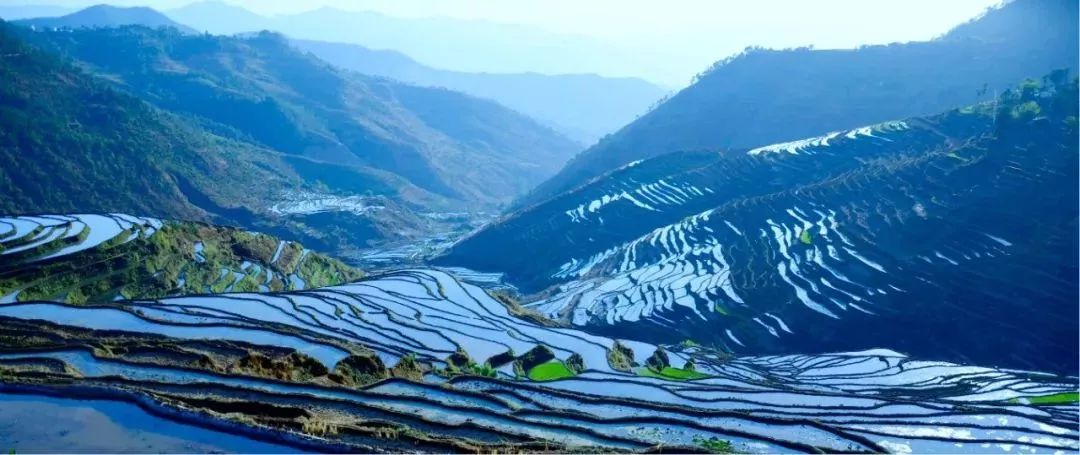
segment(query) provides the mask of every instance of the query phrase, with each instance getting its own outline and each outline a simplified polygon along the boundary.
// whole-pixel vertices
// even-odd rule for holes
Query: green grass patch
[[[694,444],[712,453],[728,454],[733,452],[732,444],[728,441],[716,438],[715,437],[707,439],[697,437],[693,439]]]
[[[694,371],[671,367],[666,367],[659,372],[647,367],[639,367],[636,372],[640,376],[652,377],[667,380],[675,380],[682,381],[709,377],[706,374]]]
[[[466,370],[467,373],[479,376],[490,377],[492,378],[497,377],[498,374],[496,369],[489,364],[485,362],[484,364],[471,363]]]
[[[554,360],[536,366],[529,370],[527,374],[530,380],[539,381],[547,381],[567,378],[575,375],[562,361]]]
[[[700,345],[699,343],[692,339],[687,338],[689,339],[684,339],[681,343],[680,341],[680,346],[685,349],[686,348],[699,347]]]
[[[1029,397],[1012,398],[1009,403],[1037,405],[1064,405],[1080,403],[1080,392],[1064,392],[1048,395]]]

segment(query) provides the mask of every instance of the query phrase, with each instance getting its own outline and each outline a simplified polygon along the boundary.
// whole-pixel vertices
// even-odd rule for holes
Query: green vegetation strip
[[[695,444],[712,453],[717,453],[726,454],[733,453],[733,449],[731,443],[728,441],[719,439],[714,437],[707,439],[698,437],[693,440]]]
[[[705,378],[709,376],[706,374],[694,371],[671,367],[666,367],[659,371],[656,371],[647,367],[641,367],[636,371],[639,376],[651,377],[668,380],[677,380],[681,381]]]
[[[566,378],[574,376],[574,373],[563,363],[557,360],[553,360],[536,366],[529,370],[528,376],[531,380],[538,381],[548,381]]]
[[[1080,403],[1080,392],[1064,392],[1048,395],[1029,397],[1014,398],[1009,401],[1012,403],[1022,403],[1026,401],[1026,404],[1035,405],[1064,405]]]

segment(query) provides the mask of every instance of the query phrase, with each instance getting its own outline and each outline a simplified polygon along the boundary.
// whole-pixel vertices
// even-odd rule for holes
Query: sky
[[[675,53],[703,69],[713,62],[753,45],[775,48],[797,47],[811,45],[817,48],[851,48],[859,45],[928,40],[977,15],[1000,0],[634,0],[235,0],[225,1],[265,15],[288,14],[325,6],[349,10],[378,12],[393,16],[415,18],[438,16],[528,25],[552,32],[587,36],[630,49],[651,53]],[[105,2],[127,6],[142,5],[164,10],[185,5],[193,0],[0,0],[0,5],[32,3],[79,7]]]

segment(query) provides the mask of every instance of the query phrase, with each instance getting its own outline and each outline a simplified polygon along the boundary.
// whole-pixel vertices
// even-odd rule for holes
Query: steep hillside
[[[214,194],[246,203],[265,195],[268,187],[288,187],[292,182],[285,169],[275,165],[272,158],[249,145],[209,135],[178,118],[156,110],[137,99],[115,92],[99,81],[51,55],[23,43],[13,33],[12,27],[0,25],[0,72],[5,82],[0,87],[0,151],[5,164],[0,170],[0,188],[5,197],[0,200],[0,211],[7,213],[56,210],[80,210],[111,209],[150,214],[170,214],[182,218],[205,218],[205,212],[183,198],[177,176],[196,182],[231,181],[252,186],[243,189],[226,187],[206,190]],[[231,166],[220,165],[226,159]]]
[[[190,36],[163,29],[128,27],[56,33],[25,32],[26,39],[80,61],[95,73],[115,82],[117,86],[162,108],[203,119],[215,128],[294,156],[332,164],[380,170],[394,174],[421,188],[461,203],[492,205],[507,202],[551,174],[577,149],[574,143],[532,120],[495,103],[444,90],[424,89],[339,71],[316,58],[294,51],[281,36],[265,32],[245,39],[204,35]],[[455,115],[433,115],[449,112]]]
[[[298,244],[243,230],[186,222],[165,221],[119,214],[80,214],[0,217],[0,302],[7,303],[24,300],[48,300],[72,303],[98,303],[127,298],[152,298],[176,295],[218,292],[273,292],[339,284],[361,278],[361,272],[331,258],[312,252]]]
[[[442,87],[494,100],[549,125],[567,136],[587,145],[631,122],[665,94],[664,89],[637,78],[611,78],[588,74],[548,75],[533,73],[469,73],[431,68],[395,51],[369,49],[358,45],[304,40],[292,40],[295,46],[335,65],[365,74],[380,76],[423,86]]]
[[[1002,99],[936,116],[879,124],[743,152],[672,154],[629,165],[572,192],[508,218],[458,243],[439,263],[506,272],[510,281],[530,293],[547,289],[531,307],[547,315],[613,335],[629,334],[656,339],[690,338],[742,353],[845,350],[879,344],[926,355],[1012,367],[1073,371],[1077,366],[1072,345],[1060,343],[1077,337],[1077,192],[1077,84],[1062,71],[1003,94]]]
[[[719,62],[700,76],[697,82],[628,126],[575,157],[561,172],[518,202],[519,207],[543,201],[631,161],[678,151],[706,148],[735,149],[807,137],[825,131],[841,130],[916,115],[926,115],[994,97],[995,93],[1028,77],[1067,67],[1076,68],[1078,53],[1077,2],[1070,0],[1016,0],[933,41],[865,47],[853,50],[752,50]]]
[[[170,19],[166,16],[151,8],[145,7],[119,7],[101,4],[58,17],[35,17],[16,21],[17,24],[41,28],[68,28],[73,29],[82,28],[113,27],[131,25],[139,25],[152,28],[165,27],[170,27],[185,33],[197,33],[193,29]]]
[[[431,228],[432,221],[411,212],[444,200],[386,172],[369,168],[332,165],[296,155],[285,155],[250,142],[250,138],[222,126],[159,110],[134,97],[117,92],[108,83],[87,74],[59,58],[23,42],[14,27],[0,23],[0,72],[5,83],[0,85],[0,157],[6,165],[0,167],[0,210],[3,214],[120,211],[170,219],[203,220],[260,229],[297,240],[319,250],[351,248],[389,237],[408,237]]]

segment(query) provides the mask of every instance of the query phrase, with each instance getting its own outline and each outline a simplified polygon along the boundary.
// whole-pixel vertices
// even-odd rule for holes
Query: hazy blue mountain
[[[452,228],[462,220],[420,216],[426,212],[490,211],[552,173],[577,149],[573,142],[526,117],[493,102],[442,89],[423,88],[344,72],[290,47],[282,36],[266,33],[248,38],[229,38],[133,26],[48,32],[4,25],[10,47],[31,49],[22,40],[69,58],[100,78],[81,75],[76,80],[87,82],[67,89],[30,81],[61,81],[79,73],[59,62],[54,69],[42,70],[37,60],[57,60],[40,51],[34,59],[7,58],[11,77],[5,88],[16,91],[7,108],[13,117],[2,125],[27,135],[7,138],[25,144],[9,149],[2,209],[9,213],[121,210],[178,219],[212,220],[267,230],[323,250],[351,250],[378,241],[412,238]],[[99,112],[77,100],[109,99],[120,113]],[[151,103],[151,109],[134,98],[116,93],[117,89]]]
[[[682,84],[684,80],[672,79],[671,73],[685,74],[685,70],[671,71],[673,65],[686,65],[674,57],[664,53],[645,54],[589,37],[555,33],[531,26],[440,17],[426,18],[400,18],[369,11],[353,11],[325,8],[294,14],[263,17],[217,1],[209,1],[166,12],[173,18],[200,30],[230,34],[268,29],[281,32],[293,38],[320,41],[357,44],[373,49],[400,51],[426,66],[464,72],[570,74],[594,74],[617,76],[637,75],[654,83],[673,85]]]
[[[924,115],[986,99],[1026,77],[1077,65],[1077,2],[1070,0],[1015,0],[932,41],[870,46],[852,50],[774,50],[754,49],[716,63],[693,84],[625,128],[575,157],[561,172],[521,201],[520,205],[536,203],[587,182],[591,178],[635,160],[683,150],[703,148],[741,148],[805,137],[820,133],[916,115]]]
[[[241,7],[220,1],[211,0],[191,3],[179,8],[163,11],[166,15],[181,23],[189,24],[196,29],[214,34],[232,34],[275,29],[273,20],[250,11]]]
[[[24,5],[0,5],[0,18],[9,21],[21,19],[49,17],[56,17],[65,15],[75,11],[75,9],[60,6],[23,4]]]
[[[131,25],[140,25],[153,28],[162,27],[170,27],[175,28],[185,33],[195,33],[195,30],[172,20],[152,8],[142,7],[120,7],[103,4],[89,7],[72,13],[57,17],[39,17],[15,21],[21,25],[49,28],[61,27],[66,28],[78,28],[111,27]]]
[[[552,173],[577,149],[576,144],[520,114],[495,103],[443,89],[423,88],[342,71],[291,47],[282,36],[266,32],[246,38],[180,34],[163,30],[132,27],[75,31],[70,33],[27,33],[26,37],[86,64],[92,70],[118,82],[118,86],[168,110],[194,115],[231,128],[265,146],[294,155],[340,165],[369,166],[399,175],[418,186],[452,199],[485,204],[504,203]]]
[[[668,154],[627,165],[574,190],[510,216],[457,243],[438,263],[506,273],[510,282],[534,296],[528,307],[545,315],[609,335],[632,333],[651,340],[691,339],[743,354],[839,351],[882,345],[940,359],[1065,372],[1078,368],[1071,341],[1077,337],[1077,206],[1077,80],[1060,70],[1040,82],[1030,81],[992,101],[938,115],[883,123],[735,152],[687,152]]]
[[[505,74],[455,72],[428,67],[394,51],[378,51],[356,45],[304,40],[295,40],[296,45],[335,65],[365,74],[380,76],[427,87],[442,87],[494,100],[538,120],[586,146],[630,122],[665,94],[663,89],[643,80],[634,78],[609,78],[586,74],[546,75],[535,73]],[[119,8],[103,5],[92,7],[64,17],[34,19],[20,22],[27,25],[80,27],[93,26],[141,25],[152,27],[173,26],[190,33],[196,31],[181,24],[196,24],[198,31],[219,34],[234,34],[264,30],[286,31],[302,22],[281,17],[268,18],[223,2],[208,1],[194,3],[167,12],[175,21],[149,8]],[[371,14],[369,20],[406,21]]]
[[[369,49],[358,45],[304,40],[293,40],[294,45],[338,66],[367,74],[381,76],[423,86],[442,87],[491,99],[543,122],[587,145],[629,123],[664,95],[664,89],[637,78],[610,78],[587,74],[547,75],[532,73],[503,74],[489,73],[469,73],[436,69],[421,64],[399,52]]]

